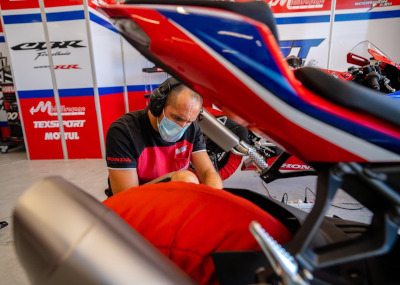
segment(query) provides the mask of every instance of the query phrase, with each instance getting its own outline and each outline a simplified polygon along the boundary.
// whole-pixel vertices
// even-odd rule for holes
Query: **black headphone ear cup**
[[[156,88],[152,93],[150,97],[149,106],[150,112],[151,112],[153,116],[158,117],[160,116],[165,105],[165,103],[167,95],[160,92],[159,88]]]
[[[172,77],[170,77],[162,83],[154,90],[150,96],[149,107],[150,110],[153,116],[158,117],[160,116],[164,108],[167,96],[170,91],[176,86],[181,84],[179,81]]]

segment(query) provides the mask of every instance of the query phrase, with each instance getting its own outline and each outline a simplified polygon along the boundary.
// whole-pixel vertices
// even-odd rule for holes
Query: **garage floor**
[[[0,221],[6,221],[10,225],[0,230],[0,268],[1,284],[6,285],[29,284],[28,279],[15,254],[12,232],[12,215],[13,207],[19,196],[35,182],[44,177],[56,175],[63,177],[90,194],[102,202],[106,197],[104,193],[106,186],[107,171],[105,161],[101,159],[71,160],[27,160],[23,147],[18,149],[10,149],[8,153],[0,155]],[[316,177],[302,177],[275,181],[267,185],[270,195],[280,200],[286,192],[288,196],[288,201],[294,201],[303,200],[306,187],[315,193]],[[342,218],[369,223],[371,218],[371,213],[345,193],[340,191],[333,201],[333,205],[328,212],[328,215],[336,215]],[[224,182],[224,187],[249,189],[267,195],[267,191],[256,173],[252,171],[236,171],[236,173]],[[307,199],[313,201],[313,194],[307,191]],[[354,210],[346,210],[341,208],[352,209]]]

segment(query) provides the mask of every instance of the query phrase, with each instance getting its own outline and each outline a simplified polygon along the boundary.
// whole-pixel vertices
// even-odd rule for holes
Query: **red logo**
[[[77,64],[73,64],[75,65],[57,65],[53,68],[56,69],[83,69]]]
[[[131,159],[129,158],[123,158],[111,157],[107,157],[107,161],[120,162],[131,162]]]

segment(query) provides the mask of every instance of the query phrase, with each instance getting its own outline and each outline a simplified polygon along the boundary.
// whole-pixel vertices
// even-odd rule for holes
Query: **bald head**
[[[178,100],[180,101],[185,100],[183,101],[188,101],[192,104],[196,104],[200,106],[200,108],[203,102],[202,97],[197,93],[185,85],[183,84],[179,84],[179,85],[175,87],[169,92],[166,100],[165,107],[177,104]]]

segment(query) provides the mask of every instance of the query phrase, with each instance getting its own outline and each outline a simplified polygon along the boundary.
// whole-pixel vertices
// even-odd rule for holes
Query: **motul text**
[[[46,132],[45,135],[45,140],[59,140],[61,137],[61,133],[59,132]],[[78,140],[80,139],[78,133],[79,132],[64,132],[64,139],[67,140]]]

